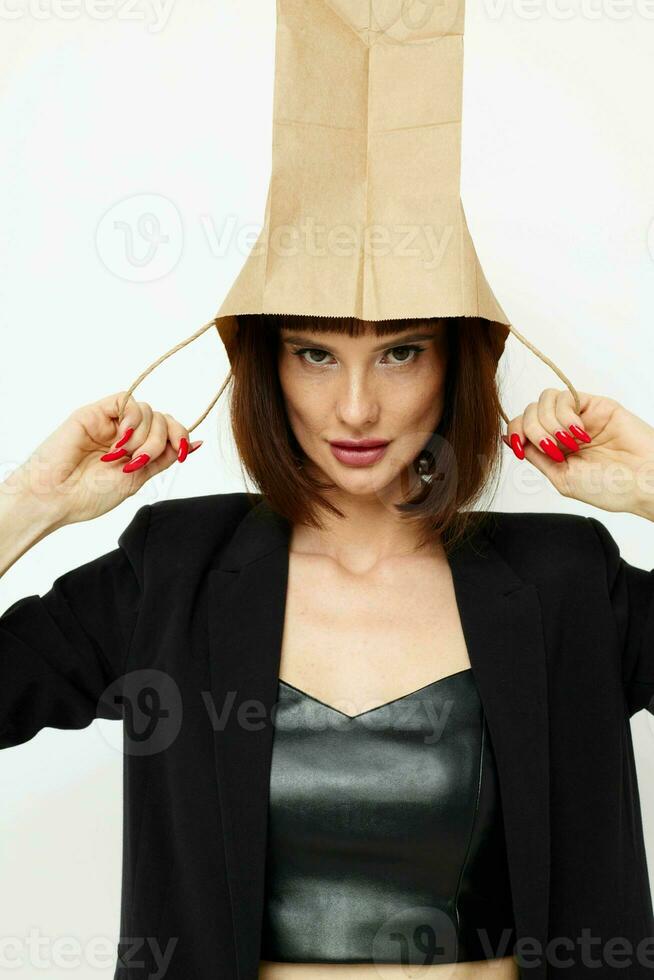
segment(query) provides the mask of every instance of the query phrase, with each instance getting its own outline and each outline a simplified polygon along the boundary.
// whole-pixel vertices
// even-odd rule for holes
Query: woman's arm
[[[38,542],[63,524],[54,508],[15,488],[9,479],[0,485],[0,577],[23,555]]]
[[[635,508],[633,512],[638,516],[642,517],[654,523],[654,477],[652,480],[652,489],[649,491],[646,489],[641,492],[637,500]]]
[[[545,475],[563,496],[590,504],[604,511],[630,513],[654,521],[654,427],[611,398],[579,391],[579,415],[568,389],[543,389],[537,402],[530,403],[522,414],[510,422],[505,440],[521,461],[526,459]],[[600,542],[606,567],[607,588],[613,610],[620,643],[623,684],[630,716],[643,708],[654,713],[654,572],[631,566],[621,557],[618,546],[605,526],[596,518],[587,518]],[[524,448],[518,453],[511,440]]]
[[[19,599],[0,616],[0,749],[26,742],[45,727],[76,729],[85,727],[97,717],[120,719],[123,711],[107,691],[125,672],[125,664],[141,606],[143,590],[143,565],[152,505],[145,504],[139,509],[118,539],[118,548],[58,577],[45,595],[32,595]],[[13,536],[12,550],[20,549],[34,532],[23,530]]]
[[[28,741],[43,727],[84,728],[96,717],[121,718],[115,683],[122,675],[141,606],[144,557],[151,507],[144,504],[118,539],[118,548],[57,578],[45,596],[30,595],[15,602],[0,618],[0,749]],[[118,421],[124,391],[75,410],[0,487],[0,575],[40,539],[65,524],[84,522],[106,513],[137,492],[147,480],[189,454],[188,431],[170,416],[155,411],[146,403],[127,398],[120,427]]]
[[[595,518],[589,517],[587,519],[594,529],[602,546],[607,568],[607,587],[612,605],[622,653],[623,683],[630,716],[643,708],[654,714],[654,569],[649,571],[631,565],[624,560],[620,554],[618,545],[604,524]]]

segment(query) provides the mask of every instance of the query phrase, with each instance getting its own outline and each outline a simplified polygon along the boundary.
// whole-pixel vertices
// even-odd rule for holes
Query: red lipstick
[[[330,447],[335,458],[346,465],[355,466],[362,466],[377,462],[384,454],[389,441],[378,439],[364,439],[360,440],[338,440],[330,441]]]

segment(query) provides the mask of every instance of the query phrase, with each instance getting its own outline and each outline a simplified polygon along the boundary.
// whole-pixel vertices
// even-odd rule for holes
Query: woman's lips
[[[381,459],[387,449],[388,443],[381,444],[359,448],[355,448],[352,446],[346,446],[330,442],[330,447],[335,458],[346,465],[355,466],[362,466],[371,464]]]

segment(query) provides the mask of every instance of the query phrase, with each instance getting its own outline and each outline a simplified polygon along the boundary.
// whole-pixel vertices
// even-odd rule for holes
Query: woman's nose
[[[376,420],[379,412],[379,404],[377,394],[373,386],[359,373],[344,377],[337,397],[336,412],[341,421],[354,427]]]

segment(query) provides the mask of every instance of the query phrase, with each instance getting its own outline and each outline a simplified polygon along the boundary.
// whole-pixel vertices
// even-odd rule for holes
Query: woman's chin
[[[328,480],[334,484],[339,492],[362,498],[374,496],[380,500],[387,502],[390,497],[396,497],[407,491],[406,467],[402,469],[395,466],[385,465],[381,462],[367,466],[349,466],[342,464],[331,465],[323,471]],[[404,479],[400,478],[404,472]]]

